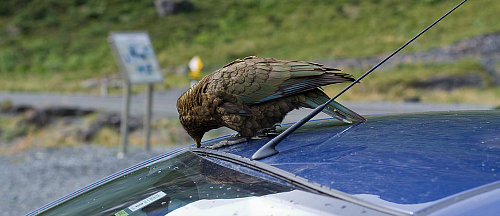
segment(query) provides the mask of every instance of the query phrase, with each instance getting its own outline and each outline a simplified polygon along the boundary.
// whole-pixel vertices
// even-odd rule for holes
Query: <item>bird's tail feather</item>
[[[321,111],[337,119],[346,123],[361,122],[365,122],[366,120],[365,118],[355,112],[335,101],[332,101]],[[329,100],[328,96],[321,91],[316,91],[314,92],[310,92],[306,93],[306,99],[304,103],[310,107],[315,108],[325,103]]]
[[[365,118],[355,112],[335,101],[331,101],[323,110],[325,113],[337,119],[347,123],[358,122],[365,122],[366,120]]]

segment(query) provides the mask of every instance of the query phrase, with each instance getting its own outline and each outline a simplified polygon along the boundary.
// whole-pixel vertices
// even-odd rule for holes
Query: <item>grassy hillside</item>
[[[136,1],[132,0],[15,0],[5,0],[0,2],[0,81],[0,90],[31,91],[86,91],[77,86],[80,80],[116,73],[118,69],[107,42],[108,32],[113,31],[146,30],[150,36],[161,66],[165,68],[173,68],[185,64],[195,55],[199,55],[206,65],[205,73],[232,60],[250,55],[288,59],[310,60],[365,56],[392,51],[428,25],[459,2],[458,0],[352,0],[314,0],[310,1],[296,0],[192,0],[195,6],[194,11],[161,17],[156,14],[153,0]],[[475,35],[499,31],[498,13],[500,6],[497,0],[474,0],[467,3],[404,51],[408,52],[442,46]],[[188,84],[184,78],[168,75],[163,88]]]

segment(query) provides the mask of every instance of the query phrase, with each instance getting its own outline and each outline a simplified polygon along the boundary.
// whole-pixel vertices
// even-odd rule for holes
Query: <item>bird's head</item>
[[[201,141],[204,134],[207,130],[203,127],[202,123],[202,119],[195,110],[200,105],[199,99],[196,88],[197,86],[195,85],[187,91],[181,95],[177,101],[177,109],[179,114],[179,118],[180,122],[185,130],[194,140],[198,148],[201,147]]]
[[[216,116],[216,109],[222,100],[214,97],[212,98],[203,93],[207,83],[204,78],[202,80],[183,93],[177,100],[177,107],[180,122],[186,131],[195,141],[198,148],[201,147],[201,141],[204,134],[210,130],[221,127],[221,119]]]
[[[193,138],[195,142],[197,147],[200,148],[201,146],[201,141],[206,131],[205,131],[204,127],[203,127],[196,122],[191,116],[180,116],[180,122],[183,126],[183,127],[189,135]]]

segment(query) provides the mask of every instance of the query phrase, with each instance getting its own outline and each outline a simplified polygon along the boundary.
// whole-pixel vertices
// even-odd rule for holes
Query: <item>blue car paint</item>
[[[288,137],[277,146],[278,154],[259,161],[276,167],[323,185],[351,194],[368,194],[380,196],[381,199],[398,204],[417,204],[435,201],[457,193],[500,180],[500,111],[485,112],[481,111],[470,112],[450,112],[373,116],[369,116],[367,122],[354,125],[346,125],[321,127],[324,123],[320,121],[310,122],[308,127],[299,130]],[[270,139],[266,138],[223,148],[219,150],[249,158],[255,151]],[[208,145],[218,141],[214,140],[203,144]],[[314,129],[310,129],[313,124],[317,125]]]

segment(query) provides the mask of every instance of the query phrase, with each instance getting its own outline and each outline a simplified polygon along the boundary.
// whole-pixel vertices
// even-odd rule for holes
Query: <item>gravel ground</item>
[[[153,157],[177,148],[176,147],[164,148],[155,148],[149,152],[142,150],[133,150],[122,159],[117,159],[117,149],[90,145],[83,145],[85,146],[45,149],[33,149],[7,156],[0,156],[0,181],[2,185],[0,188],[0,215],[11,216],[27,214],[35,209],[107,176]]]

